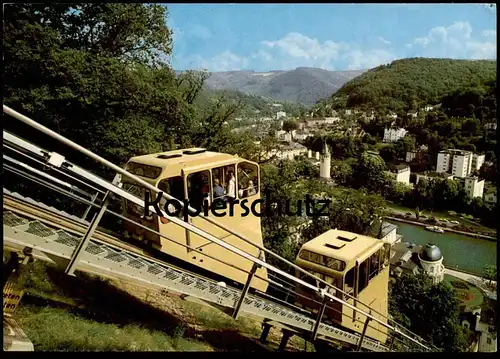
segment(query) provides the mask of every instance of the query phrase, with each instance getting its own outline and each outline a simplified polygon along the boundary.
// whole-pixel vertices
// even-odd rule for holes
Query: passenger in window
[[[231,202],[235,200],[236,198],[236,181],[235,176],[233,172],[229,172],[229,180],[227,192],[227,196],[226,197],[228,202]]]
[[[221,198],[223,198],[225,194],[225,192],[218,179],[215,179],[214,184],[215,184],[214,189],[214,199]]]
[[[246,190],[247,196],[252,196],[256,194],[257,192],[252,180],[249,180],[247,189]]]

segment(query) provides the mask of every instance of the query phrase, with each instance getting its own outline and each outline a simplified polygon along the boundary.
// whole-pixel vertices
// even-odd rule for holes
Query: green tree
[[[386,215],[387,209],[385,201],[378,195],[368,194],[361,191],[347,190],[342,193],[338,193],[331,199],[333,200],[328,218],[321,217],[315,220],[302,230],[302,236],[303,240],[310,240],[330,229],[336,228],[362,234],[369,234],[372,228],[373,221]]]
[[[404,316],[409,324],[409,329],[445,351],[458,352],[465,351],[467,346],[463,331],[460,325],[459,318],[459,302],[455,295],[454,291],[449,285],[444,282],[434,285],[429,277],[425,274],[413,275],[405,274],[391,285],[390,292],[390,301],[389,306],[391,315],[399,317]]]
[[[483,278],[489,281],[489,285],[491,286],[492,282],[497,280],[497,267],[492,265],[487,265],[484,267],[483,274]]]
[[[397,160],[398,155],[397,157],[396,147],[393,145],[387,145],[380,149],[379,153],[381,158],[387,163],[391,163]]]
[[[384,173],[386,166],[382,158],[378,156],[366,153],[362,153],[353,167],[353,187],[358,188],[364,187],[371,191],[378,193],[381,191],[382,187],[385,183],[385,175]]]
[[[288,120],[283,121],[283,130],[289,133],[297,129],[298,129],[298,123],[294,120],[290,119],[286,119]]]
[[[345,160],[336,160],[332,161],[331,168],[331,172],[332,178],[338,183],[343,185],[348,184],[353,174],[353,165],[356,159],[349,159]]]

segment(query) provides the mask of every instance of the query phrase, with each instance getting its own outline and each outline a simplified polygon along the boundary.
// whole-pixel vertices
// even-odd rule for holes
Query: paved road
[[[489,297],[496,300],[497,298],[497,294],[496,290],[492,290],[486,286],[486,283],[484,279],[474,275],[461,272],[457,271],[447,268],[445,268],[445,274],[447,274],[459,278],[477,286]],[[496,281],[493,281],[496,287]]]

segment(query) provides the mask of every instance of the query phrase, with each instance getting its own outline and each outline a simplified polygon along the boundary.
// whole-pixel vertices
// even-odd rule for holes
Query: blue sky
[[[438,57],[468,59],[496,59],[496,8],[491,9],[485,4],[290,4],[168,4],[167,24],[173,30],[174,48],[171,63],[175,70],[204,69],[211,71],[251,70],[256,71],[287,70],[299,67],[317,67],[334,70],[368,69],[400,58],[415,57]]]

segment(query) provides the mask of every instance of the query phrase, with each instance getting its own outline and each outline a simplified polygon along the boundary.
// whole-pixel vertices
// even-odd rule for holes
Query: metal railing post
[[[251,269],[246,282],[243,289],[240,297],[235,307],[232,315],[233,319],[237,319],[239,313],[242,305],[246,296],[247,295],[250,288],[251,282],[257,270],[260,266],[256,263],[254,263]],[[259,257],[262,257],[262,252],[261,250]]]
[[[77,144],[66,138],[47,128],[33,120],[17,112],[7,106],[3,105],[3,112],[7,114],[37,130],[93,159],[109,168],[141,185],[155,193],[159,193],[159,189],[149,183]],[[171,219],[172,222],[244,258],[252,261],[271,271],[306,287],[310,289],[317,290],[314,286],[285,272],[280,269],[250,255],[249,253],[221,240],[196,226],[184,222],[178,218],[169,216],[163,211],[161,211],[164,216]],[[274,257],[322,283],[326,283],[322,279],[318,278],[280,256],[262,246],[254,244],[254,243],[241,234],[228,228],[212,218],[201,216],[201,218],[236,236],[246,242],[251,244]],[[110,187],[108,182],[77,166],[72,166],[70,171],[77,174],[85,173],[88,179],[116,194],[143,207],[141,200],[125,191]],[[352,309],[360,314],[370,317],[370,319],[384,326],[388,329],[394,329],[392,326],[382,320],[372,316],[365,311],[357,308],[346,301],[329,295],[330,299]],[[13,143],[20,143],[34,153],[44,155],[46,151],[42,151],[35,146],[8,134],[4,130],[4,137],[9,136]],[[422,347],[428,349],[425,345],[414,339],[407,334],[402,332],[401,336]],[[53,153],[56,157],[56,162],[61,160],[65,161],[64,157],[57,154]],[[175,198],[165,193],[170,200]],[[362,306],[370,307],[364,304]]]
[[[364,325],[362,333],[358,343],[356,351],[360,351],[362,346],[363,341],[368,327],[369,321],[370,323],[371,318],[367,317],[365,322]]]
[[[396,339],[395,335],[394,334],[391,338],[391,340],[389,348],[389,352],[391,352],[395,343]]]
[[[110,198],[112,195],[111,191],[107,191],[105,195],[103,200],[103,204],[100,209],[98,213],[94,216],[86,233],[74,251],[67,267],[65,270],[65,274],[69,275],[74,276],[74,272],[77,264],[82,253],[86,248],[88,243],[93,235],[102,217],[106,211]],[[116,185],[121,177],[117,174],[114,179],[112,183]]]
[[[318,314],[315,324],[312,334],[312,341],[316,340],[318,329],[319,331],[319,327],[322,318],[326,309],[327,303],[329,302],[328,297],[325,296],[323,300],[323,303],[321,308]]]
[[[89,205],[89,206],[86,210],[82,216],[82,219],[85,220],[93,206],[91,205]],[[96,200],[99,194],[99,192],[97,192],[92,196],[91,201],[91,203],[95,203]]]

